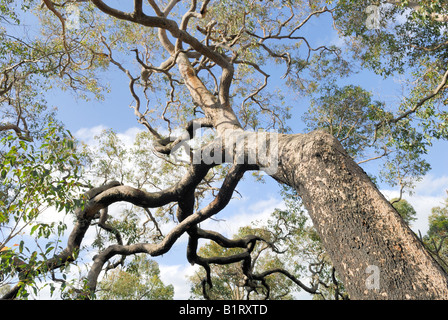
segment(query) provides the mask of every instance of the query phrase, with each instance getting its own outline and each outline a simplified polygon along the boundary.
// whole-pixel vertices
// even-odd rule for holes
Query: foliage
[[[411,226],[412,222],[417,220],[416,215],[417,214],[415,210],[412,206],[407,200],[403,199],[394,198],[390,201],[394,207],[407,224]]]
[[[21,283],[32,287],[36,293],[37,287],[35,280],[46,268],[46,261],[54,257],[61,248],[60,242],[66,228],[63,216],[81,205],[79,194],[81,171],[81,163],[76,151],[73,138],[70,133],[51,123],[48,128],[42,133],[42,140],[36,143],[21,140],[15,135],[11,133],[2,138],[2,148],[0,152],[0,169],[1,175],[0,196],[0,218],[1,236],[0,240],[1,270],[1,286],[5,285],[14,278],[18,267],[14,267],[14,260],[22,261],[19,269],[27,269],[26,278],[19,279]],[[52,207],[56,214],[53,221],[43,217]],[[24,298],[29,295],[24,285],[20,291]]]
[[[431,237],[437,237],[435,236],[441,237],[445,236],[448,232],[448,202],[443,206],[435,207],[432,209],[432,213],[429,217],[429,227],[428,236]]]
[[[402,75],[404,80],[403,91],[403,97],[398,106],[390,109],[397,113],[396,119],[405,120],[401,122],[395,120],[387,121],[396,127],[404,122],[404,128],[398,131],[399,135],[395,135],[395,140],[406,141],[405,135],[409,132],[416,138],[415,142],[422,150],[431,143],[432,139],[446,138],[445,131],[446,115],[442,108],[447,102],[446,90],[441,90],[446,84],[446,71],[447,60],[446,52],[447,35],[444,31],[445,24],[441,19],[446,19],[447,7],[445,1],[419,1],[417,5],[411,3],[407,1],[386,1],[380,4],[372,1],[355,1],[345,0],[339,2],[335,14],[335,18],[340,34],[345,37],[347,47],[353,54],[354,58],[360,61],[363,66],[385,77]],[[367,22],[370,17],[366,11],[368,6],[374,6],[378,27],[370,28]],[[411,118],[412,113],[416,116]]]

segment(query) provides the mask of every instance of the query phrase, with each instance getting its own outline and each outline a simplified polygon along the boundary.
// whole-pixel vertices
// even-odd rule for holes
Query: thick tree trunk
[[[332,261],[352,299],[448,299],[448,276],[424,248],[418,239],[395,210],[375,186],[361,168],[349,157],[335,138],[323,132],[318,131],[303,135],[284,135],[279,137],[279,166],[277,172],[270,176],[297,189]]]

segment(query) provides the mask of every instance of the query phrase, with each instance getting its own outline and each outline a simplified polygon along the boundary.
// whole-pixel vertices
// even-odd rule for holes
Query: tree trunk
[[[277,172],[271,175],[276,180],[294,187],[301,197],[317,230],[330,258],[352,299],[448,299],[448,276],[428,253],[419,240],[391,205],[374,185],[366,174],[347,154],[339,142],[332,136],[319,130],[305,135],[283,135],[278,138],[279,166]]]

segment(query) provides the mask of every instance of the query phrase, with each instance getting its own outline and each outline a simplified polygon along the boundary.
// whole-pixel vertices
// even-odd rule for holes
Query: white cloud
[[[421,182],[418,183],[414,191],[418,194],[439,197],[446,197],[446,190],[448,190],[448,176],[443,176],[437,177],[431,174],[429,174],[423,178]]]

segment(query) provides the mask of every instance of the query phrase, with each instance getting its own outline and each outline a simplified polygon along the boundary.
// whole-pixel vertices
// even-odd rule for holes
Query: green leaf
[[[30,235],[34,235],[33,234],[37,229],[38,227],[39,229],[39,225],[35,225],[31,228]]]

